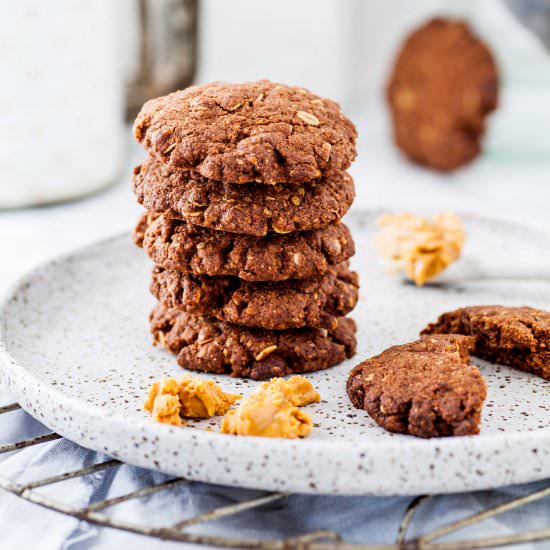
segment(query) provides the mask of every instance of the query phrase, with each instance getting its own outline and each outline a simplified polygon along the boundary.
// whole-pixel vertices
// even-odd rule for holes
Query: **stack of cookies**
[[[346,171],[355,156],[356,129],[335,103],[298,88],[262,81],[240,84],[215,83],[191,88],[146,102],[134,125],[135,136],[150,156],[134,170],[133,189],[139,203],[147,209],[136,228],[134,239],[155,262],[150,289],[159,302],[149,317],[155,341],[177,355],[178,364],[187,369],[261,379],[328,368],[353,355],[356,346],[354,321],[344,316],[355,307],[358,297],[358,275],[349,270],[348,260],[354,253],[354,244],[348,228],[339,221],[354,201],[354,183]]]

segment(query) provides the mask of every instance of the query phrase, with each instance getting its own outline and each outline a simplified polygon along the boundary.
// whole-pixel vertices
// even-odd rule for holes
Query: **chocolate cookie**
[[[442,314],[437,321],[429,325],[423,330],[421,334],[452,333],[468,335],[475,337],[475,348],[473,354],[481,358],[532,373],[550,381],[550,312],[527,307],[481,306],[472,306]]]
[[[211,277],[166,270],[158,266],[154,268],[150,290],[157,299],[167,307],[179,309],[195,315],[208,315],[224,321],[241,325],[272,330],[284,330],[294,328],[311,327],[334,328],[339,317],[345,315],[355,307],[358,299],[358,275],[354,272],[350,272],[346,262],[331,269],[322,277],[303,280],[292,280],[281,282],[264,282],[250,283],[234,277],[221,276]]]
[[[244,327],[220,321],[212,318],[195,316],[175,309],[167,309],[159,303],[152,312],[150,318],[151,331],[155,340],[169,351],[177,355],[177,360],[180,365],[191,370],[263,380],[286,375],[321,370],[337,364],[354,355],[356,347],[355,324],[350,318],[340,318],[334,329],[314,329],[310,328],[281,331],[273,331]]]
[[[474,339],[459,335],[433,335],[414,342],[391,347],[379,355],[366,360],[353,369],[347,383],[347,392],[354,406],[366,410],[379,425],[392,432],[406,433],[421,437],[479,434],[479,425],[482,405],[486,395],[486,385],[477,367],[469,365],[469,352],[473,349]]]
[[[347,212],[355,196],[353,181],[346,172],[303,186],[286,184],[268,185],[253,184],[239,185],[215,182],[208,180],[190,180],[184,172],[174,170],[153,159],[148,159],[134,169],[133,189],[139,203],[149,210],[158,213],[165,213],[167,217],[183,219],[193,224],[224,231],[262,236],[271,231],[282,234],[297,231],[321,228],[336,222]]]
[[[213,230],[150,213],[142,216],[134,233],[134,241],[145,250],[154,263],[168,269],[212,276],[223,275],[235,276],[247,281],[280,281],[290,279],[304,279],[324,275],[331,265],[338,264],[350,258],[355,252],[354,243],[348,228],[344,224],[338,223],[320,229],[283,235],[271,234],[261,238]]]
[[[148,101],[137,116],[134,126],[135,139],[143,144],[148,153],[173,168],[190,170],[190,175],[233,184],[256,182],[271,184],[282,182],[302,183],[339,173],[347,169],[355,157],[356,130],[353,124],[342,114],[338,105],[332,101],[321,98],[303,89],[264,81],[239,84],[217,82],[200,86],[196,86]]]
[[[388,86],[387,95],[393,119],[394,137],[399,148],[413,161],[443,171],[453,170],[469,162],[479,154],[481,147],[480,143],[485,129],[485,116],[496,108],[498,97],[498,70],[494,59],[487,46],[474,34],[466,23],[454,20],[433,19],[412,33],[407,39],[398,55]]]

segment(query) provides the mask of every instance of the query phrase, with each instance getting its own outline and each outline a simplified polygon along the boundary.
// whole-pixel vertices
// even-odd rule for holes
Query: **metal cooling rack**
[[[431,494],[420,496],[412,500],[403,516],[393,544],[347,544],[338,532],[327,530],[314,531],[298,537],[281,540],[269,539],[231,538],[186,532],[187,528],[208,522],[216,521],[284,499],[292,495],[285,493],[275,493],[215,509],[171,525],[153,528],[107,516],[100,511],[131,500],[137,499],[189,483],[186,479],[178,478],[137,490],[118,497],[103,500],[78,508],[37,493],[35,489],[120,466],[122,462],[115,460],[108,460],[91,466],[23,484],[17,483],[0,475],[0,488],[42,507],[100,526],[165,540],[209,546],[229,548],[272,550],[468,550],[501,547],[514,544],[550,540],[550,525],[545,525],[541,529],[505,536],[445,542],[435,542],[440,538],[461,529],[495,516],[550,496],[550,486],[511,500],[505,503],[443,526],[413,539],[407,538],[407,533],[418,507],[431,498]],[[63,438],[54,432],[1,446],[0,454],[11,452]],[[1,415],[21,408],[15,403],[0,408]]]

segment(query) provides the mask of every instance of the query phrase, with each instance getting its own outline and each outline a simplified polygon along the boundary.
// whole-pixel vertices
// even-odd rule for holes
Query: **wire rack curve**
[[[270,550],[467,550],[501,547],[514,544],[550,540],[550,526],[506,536],[443,542],[436,542],[440,538],[489,518],[526,505],[544,498],[550,498],[550,485],[546,487],[443,526],[412,539],[407,538],[408,529],[419,506],[432,496],[424,495],[414,498],[404,512],[393,544],[347,544],[338,532],[327,530],[317,530],[295,538],[275,539],[231,538],[185,532],[188,527],[225,518],[287,498],[289,493],[271,493],[261,497],[218,508],[170,525],[159,527],[149,527],[104,515],[101,511],[130,500],[142,498],[190,482],[183,478],[177,478],[116,497],[92,503],[85,507],[78,508],[37,493],[35,489],[120,466],[122,462],[115,460],[108,460],[90,466],[23,484],[17,483],[0,475],[0,488],[37,505],[99,526],[126,531],[159,539],[213,547]],[[59,434],[52,432],[40,436],[0,446],[0,454],[16,451],[62,438]],[[22,408],[16,403],[0,407],[0,415]]]

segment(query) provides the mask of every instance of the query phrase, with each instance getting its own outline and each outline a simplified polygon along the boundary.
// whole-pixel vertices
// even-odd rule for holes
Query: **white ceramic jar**
[[[0,208],[25,206],[65,200],[87,194],[111,183],[120,172],[123,149],[123,76],[119,66],[117,39],[116,2],[109,0],[20,0],[0,3],[0,110],[2,117],[0,128]]]

